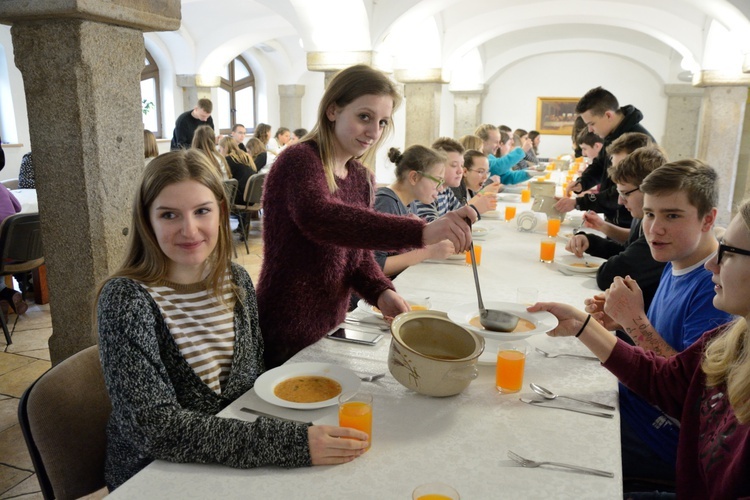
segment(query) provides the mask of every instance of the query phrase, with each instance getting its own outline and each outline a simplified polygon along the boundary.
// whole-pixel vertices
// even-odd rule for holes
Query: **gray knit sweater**
[[[239,468],[273,465],[292,467],[311,465],[306,425],[261,417],[253,423],[232,419],[219,418],[214,415],[252,387],[256,379],[263,371],[263,341],[259,330],[256,297],[251,279],[242,267],[232,264],[233,279],[246,296],[234,307],[235,349],[231,372],[221,395],[217,395],[199,378],[181,355],[167,328],[157,304],[136,281],[116,277],[105,284],[98,302],[99,347],[106,385],[113,406],[107,432],[106,480],[110,490],[119,486],[155,459],[177,462],[217,463]]]

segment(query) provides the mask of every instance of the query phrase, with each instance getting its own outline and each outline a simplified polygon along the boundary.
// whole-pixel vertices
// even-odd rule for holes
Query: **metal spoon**
[[[521,397],[520,400],[524,403],[539,407],[557,409],[590,415],[605,418],[613,418],[613,414],[577,409],[572,408],[563,406],[558,406],[546,404],[546,401],[532,400],[527,398]]]
[[[530,383],[530,386],[533,391],[546,399],[553,400],[557,398],[563,398],[575,401],[611,411],[613,411],[617,408],[604,404],[592,401],[584,400],[562,395],[558,395],[550,391],[549,390],[534,383]]]
[[[470,248],[471,259],[480,315],[480,324],[487,330],[503,332],[510,332],[515,329],[519,321],[519,317],[515,315],[503,311],[485,308],[483,302],[480,289],[478,274],[473,243],[472,241]]]
[[[551,354],[535,346],[535,350],[539,353],[548,358],[568,357],[595,361],[599,361],[599,359],[593,356],[580,355],[576,354],[561,353],[555,354]]]

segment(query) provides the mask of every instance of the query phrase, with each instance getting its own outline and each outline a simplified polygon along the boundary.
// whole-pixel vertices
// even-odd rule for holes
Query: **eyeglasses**
[[[445,182],[445,180],[440,178],[435,177],[427,174],[423,172],[420,172],[422,176],[433,181],[437,183],[437,184],[436,188],[440,188]]]
[[[719,246],[717,258],[717,265],[720,264],[724,253],[728,252],[736,254],[750,256],[750,250],[745,250],[730,246],[724,244],[723,239],[719,241]]]
[[[488,173],[489,171],[485,169],[467,169],[470,171],[475,172],[480,175],[484,175]]]
[[[634,192],[639,190],[639,187],[634,188],[634,189],[624,192],[617,191],[619,196],[620,196],[624,199],[626,199]]]

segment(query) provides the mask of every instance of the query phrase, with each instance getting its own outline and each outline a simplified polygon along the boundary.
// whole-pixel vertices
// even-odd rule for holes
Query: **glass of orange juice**
[[[506,342],[499,345],[497,354],[496,377],[496,388],[501,394],[506,394],[518,392],[522,388],[527,346],[525,343],[514,342],[508,343]]]
[[[482,247],[481,245],[473,244],[476,262],[477,266],[481,264],[482,251]],[[471,264],[472,263],[471,258],[471,253],[472,252],[469,251],[465,252],[465,260],[467,264]]]
[[[419,486],[413,490],[412,497],[413,500],[460,500],[460,495],[453,487],[443,483],[436,482],[432,483],[427,483]]]
[[[506,205],[505,210],[505,222],[509,222],[515,217],[516,213],[516,206],[510,205]]]
[[[559,232],[561,223],[561,219],[557,218],[548,218],[547,225],[547,233],[548,237],[556,237]]]
[[[361,392],[348,392],[342,393],[339,397],[339,426],[357,429],[367,434],[369,438],[368,450],[371,445],[372,439],[372,394]]]
[[[407,303],[408,302],[412,311],[422,311],[431,309],[431,304],[428,297],[419,299],[411,298],[407,299]]]
[[[541,241],[540,250],[540,261],[546,263],[550,263],[554,262],[555,248],[555,239],[546,239]]]
[[[521,190],[521,202],[526,203],[530,202],[531,198],[531,192],[529,188],[527,188]]]

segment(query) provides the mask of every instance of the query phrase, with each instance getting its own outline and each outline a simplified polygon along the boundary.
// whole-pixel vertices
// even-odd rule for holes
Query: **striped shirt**
[[[412,212],[429,223],[451,211],[456,210],[462,206],[461,202],[455,195],[452,189],[446,188],[438,194],[437,200],[431,204],[426,204],[415,200],[410,206]]]
[[[153,285],[141,284],[158,305],[169,331],[181,354],[200,379],[219,395],[223,386],[230,373],[234,352],[235,337],[233,311],[232,307],[223,306],[209,296],[206,280],[200,282],[186,285],[162,281]],[[232,305],[231,281],[227,278],[223,292],[223,297],[226,304]]]

